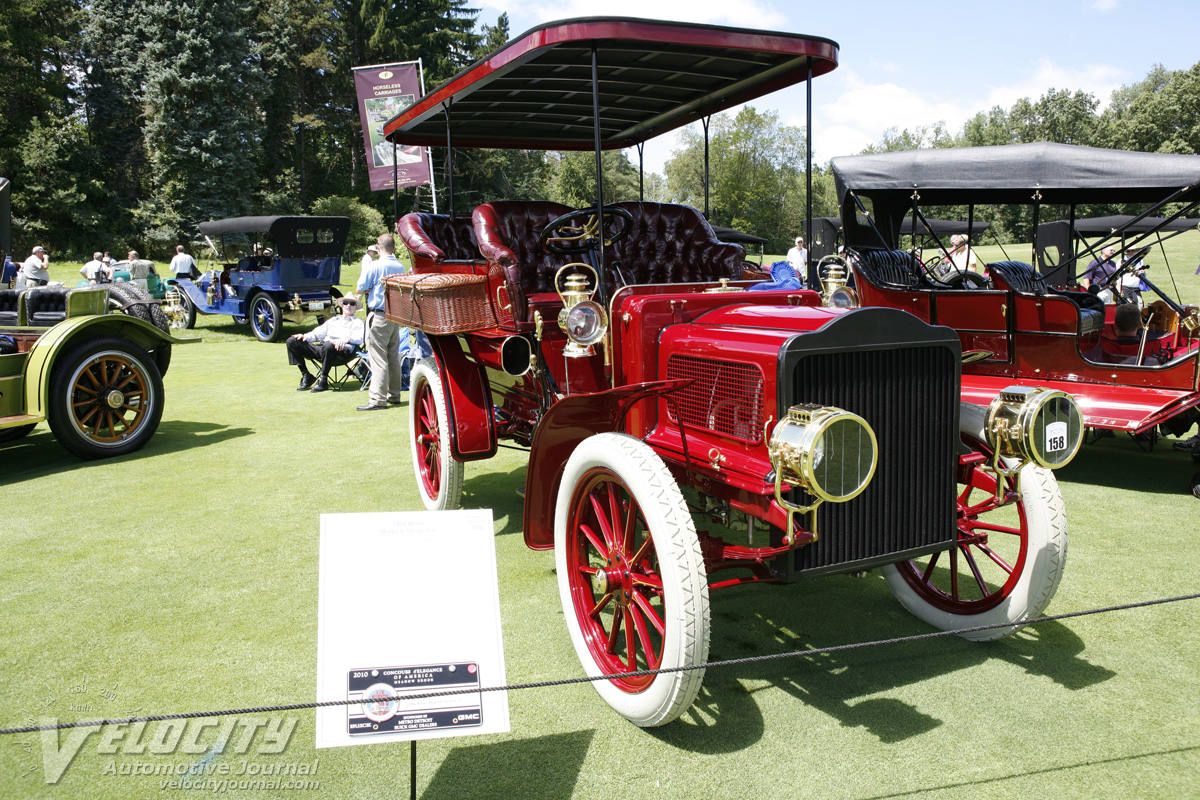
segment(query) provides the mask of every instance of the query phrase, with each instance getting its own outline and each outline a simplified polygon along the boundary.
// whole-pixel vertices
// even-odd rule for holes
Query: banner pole
[[[435,181],[435,172],[432,157],[432,148],[426,147],[425,152],[428,165],[429,183],[431,192],[433,212],[435,215],[439,213],[438,208],[438,202]],[[424,96],[426,92],[424,81],[423,62],[422,58],[417,59],[419,81],[421,89],[421,95]]]

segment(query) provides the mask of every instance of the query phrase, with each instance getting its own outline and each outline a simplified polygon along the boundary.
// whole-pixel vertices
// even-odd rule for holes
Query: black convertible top
[[[1136,152],[1041,142],[998,146],[924,149],[832,158],[831,163],[836,179],[839,202],[844,202],[848,191],[885,201],[886,206],[909,204],[915,189],[922,205],[1001,203],[1031,203],[1038,192],[1042,203],[1156,202],[1178,188],[1200,184],[1200,156]]]
[[[1106,236],[1115,229],[1120,229],[1136,218],[1131,215],[1113,215],[1109,216],[1080,219],[1075,219],[1074,231],[1081,236]],[[1167,223],[1164,217],[1145,217],[1123,229],[1126,234],[1140,234],[1160,230],[1166,232],[1174,232],[1190,230],[1200,225],[1200,219],[1190,218],[1179,218]],[[1069,223],[1069,220],[1060,220],[1061,223]]]
[[[759,244],[764,245],[768,243],[768,239],[750,234],[731,228],[714,225],[709,225],[718,239],[725,242],[740,243]]]
[[[248,216],[209,221],[199,223],[199,231],[206,237],[236,234],[270,234],[279,257],[330,257],[343,255],[351,222],[348,217],[336,216]]]

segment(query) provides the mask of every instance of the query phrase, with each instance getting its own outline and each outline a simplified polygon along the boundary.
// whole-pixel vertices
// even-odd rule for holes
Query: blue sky
[[[853,154],[880,139],[887,127],[906,128],[943,121],[955,133],[971,115],[998,105],[1007,108],[1023,96],[1035,99],[1051,88],[1089,91],[1105,106],[1114,88],[1141,80],[1156,62],[1170,69],[1187,69],[1200,60],[1200,7],[1194,2],[1135,3],[1130,0],[1010,0],[998,3],[846,0],[802,3],[767,0],[543,0],[475,0],[483,22],[491,24],[502,11],[508,12],[513,35],[545,21],[581,16],[634,16],[779,30],[827,37],[840,43],[839,68],[814,82],[813,115],[814,156],[821,163],[836,155]],[[804,90],[800,87],[762,97],[754,106],[779,112],[785,124],[804,125]],[[670,133],[646,145],[647,170],[660,171],[675,142]]]

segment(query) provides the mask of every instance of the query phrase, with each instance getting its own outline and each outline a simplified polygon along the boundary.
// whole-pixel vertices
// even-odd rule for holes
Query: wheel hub
[[[104,402],[110,409],[119,409],[124,405],[125,401],[124,394],[118,390],[113,389],[106,392],[104,398]]]
[[[593,579],[593,585],[596,586],[597,579],[602,579],[603,587],[596,587],[601,594],[612,594],[615,601],[622,607],[627,606],[630,601],[630,575],[622,557],[618,554],[612,553],[607,556],[604,568],[598,569]]]

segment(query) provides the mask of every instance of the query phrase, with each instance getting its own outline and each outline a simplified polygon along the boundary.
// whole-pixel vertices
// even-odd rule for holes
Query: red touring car
[[[414,213],[398,221],[398,232],[412,254],[414,274],[389,279],[388,315],[429,333],[435,355],[413,369],[410,417],[413,462],[422,498],[430,510],[461,504],[465,462],[488,459],[502,443],[529,448],[523,531],[529,548],[554,550],[560,594],[572,641],[599,694],[638,726],[661,725],[684,713],[699,691],[709,647],[709,591],[745,583],[782,583],[829,574],[880,571],[902,604],[927,622],[947,630],[997,622],[999,628],[965,634],[974,639],[997,638],[1046,608],[1059,582],[1066,553],[1066,519],[1051,468],[1070,460],[1082,439],[1082,420],[1072,399],[1060,392],[1012,387],[987,409],[960,403],[960,341],[954,332],[893,309],[830,310],[813,291],[750,291],[742,247],[719,241],[702,215],[688,206],[645,202],[606,203],[600,195],[594,208],[575,209],[549,202],[492,201],[461,217]],[[835,68],[838,45],[826,39],[782,33],[628,19],[590,18],[544,25],[519,36],[385,124],[387,138],[401,144],[596,150],[621,148]]]

